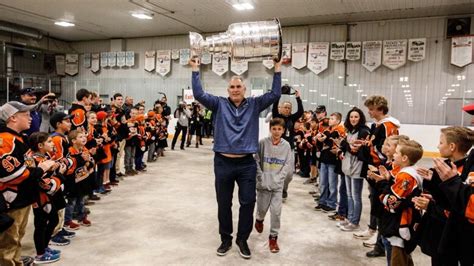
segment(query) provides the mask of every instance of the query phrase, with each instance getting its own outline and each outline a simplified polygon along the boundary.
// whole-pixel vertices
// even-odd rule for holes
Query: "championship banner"
[[[180,50],[178,49],[172,49],[171,53],[171,57],[174,61],[175,60],[179,59],[180,55]]]
[[[64,76],[65,74],[65,56],[63,55],[57,55],[55,56],[56,70],[56,74],[60,76]]]
[[[190,49],[180,49],[180,59],[179,63],[182,65],[188,65],[190,58]]]
[[[241,75],[247,71],[248,69],[248,61],[244,60],[236,61],[238,60],[231,60],[231,71],[237,75]]]
[[[292,58],[291,63],[293,68],[300,69],[306,66],[307,62],[307,43],[293,43],[292,46]]]
[[[135,65],[135,55],[134,51],[127,51],[126,53],[125,64],[126,66],[131,67]]]
[[[111,67],[115,67],[116,65],[116,58],[117,52],[109,52],[108,57],[109,55],[108,60],[108,66]]]
[[[408,60],[415,62],[421,61],[425,59],[426,42],[426,38],[418,38],[416,39],[409,39],[408,46]]]
[[[383,65],[393,70],[397,69],[406,64],[407,48],[407,39],[403,40],[384,40],[383,45]]]
[[[463,67],[471,63],[472,63],[472,55],[473,57],[472,50],[472,38],[473,37],[470,36],[466,37],[453,37],[452,39],[451,50],[451,64],[452,64],[459,67]]]
[[[157,52],[156,65],[156,72],[162,76],[164,76],[168,74],[170,72],[171,68],[171,50],[158,50]]]
[[[71,76],[78,74],[79,64],[79,55],[77,54],[66,54],[66,59],[65,57],[66,62],[65,69],[65,73]]]
[[[226,54],[220,54],[222,55],[214,54],[212,58],[212,71],[220,76],[228,71],[229,59],[228,55]]]
[[[376,69],[381,65],[382,49],[382,41],[365,41],[364,43],[363,41],[362,54],[362,64],[368,71],[372,72]]]
[[[271,69],[274,67],[274,60],[272,59],[265,59],[267,60],[263,60],[262,63],[266,68]]]
[[[155,59],[156,51],[145,51],[145,64],[144,69],[149,72],[153,71],[155,68]]]
[[[184,89],[183,92],[183,101],[187,104],[192,104],[195,100],[194,98],[192,89]]]
[[[91,71],[95,73],[99,71],[100,71],[100,53],[94,53],[92,54],[91,55]]]
[[[282,47],[282,64],[290,64],[291,62],[292,55],[291,54],[291,44],[283,44]]]
[[[124,67],[125,65],[126,52],[120,51],[122,52],[117,52],[117,66],[120,67]]]
[[[203,52],[201,56],[201,64],[205,64],[206,65],[212,63],[212,54],[208,52]]]
[[[343,60],[345,57],[345,42],[331,42],[331,48],[330,59],[336,61]]]
[[[91,66],[91,54],[89,53],[85,53],[83,57],[83,67],[86,68],[90,68]]]
[[[345,59],[353,61],[358,60],[360,59],[361,49],[361,42],[347,42],[346,45],[346,50]]]
[[[308,56],[308,63],[307,67],[313,72],[316,74],[318,74],[325,70],[328,66],[329,52],[329,43],[327,42],[315,42],[313,43],[309,43]]]
[[[103,67],[108,67],[108,52],[101,52],[100,57],[100,66]]]

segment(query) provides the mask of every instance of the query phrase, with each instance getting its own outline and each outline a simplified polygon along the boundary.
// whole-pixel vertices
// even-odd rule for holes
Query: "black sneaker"
[[[239,254],[245,259],[250,259],[251,257],[251,253],[247,243],[247,241],[241,240],[237,240],[236,243],[239,248]]]
[[[24,266],[32,266],[34,262],[34,258],[33,258],[29,256],[21,256],[20,260],[21,260]]]
[[[62,229],[62,230],[58,232],[58,236],[59,235],[67,239],[71,239],[75,237],[76,235],[76,233],[74,232],[68,231],[63,228]]]
[[[322,211],[323,209],[323,212],[327,213],[328,212],[332,212],[336,210],[336,209],[326,206],[323,206]]]
[[[321,204],[319,204],[315,207],[313,208],[317,211],[319,211],[323,210],[324,207],[327,207]]]
[[[385,252],[382,250],[377,249],[373,249],[373,250],[366,253],[366,256],[370,258],[380,257],[384,257],[385,256]]]
[[[227,254],[228,252],[232,247],[232,241],[230,240],[226,240],[225,242],[224,240],[218,248],[217,251],[217,255],[219,256],[223,256]]]

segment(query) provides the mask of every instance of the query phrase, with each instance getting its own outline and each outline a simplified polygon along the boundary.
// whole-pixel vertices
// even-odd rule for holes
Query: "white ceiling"
[[[287,26],[350,22],[435,16],[450,16],[474,13],[474,0],[248,0],[254,4],[255,9],[250,11],[238,11],[233,9],[232,3],[239,0],[79,0],[0,0],[0,20],[6,21],[38,29],[56,38],[71,41],[99,39],[140,37],[185,34],[190,31],[205,32],[225,31],[229,24],[237,22],[266,20],[275,17],[279,18],[283,26]],[[139,20],[129,14],[135,11],[154,13],[154,20]],[[54,21],[61,19],[76,23],[75,27],[65,28],[54,25]]]

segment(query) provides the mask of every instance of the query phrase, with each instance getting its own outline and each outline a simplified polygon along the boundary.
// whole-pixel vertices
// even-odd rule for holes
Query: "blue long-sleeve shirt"
[[[214,118],[214,152],[234,154],[252,154],[257,152],[258,148],[259,122],[259,113],[278,100],[281,95],[281,72],[274,73],[272,86],[272,90],[260,96],[247,98],[237,107],[227,98],[215,96],[207,93],[203,91],[200,79],[200,72],[192,72],[192,88],[195,99],[213,112]]]

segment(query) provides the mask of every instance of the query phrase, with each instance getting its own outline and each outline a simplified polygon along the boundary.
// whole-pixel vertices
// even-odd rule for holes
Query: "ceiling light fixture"
[[[254,6],[252,4],[248,3],[236,3],[232,5],[234,9],[239,10],[237,11],[249,10],[253,10],[254,8]]]
[[[136,18],[144,20],[149,20],[153,19],[153,15],[151,14],[152,15],[141,13],[132,13],[131,15]]]
[[[76,25],[73,23],[68,22],[64,21],[57,21],[53,24],[64,27],[72,27]]]

